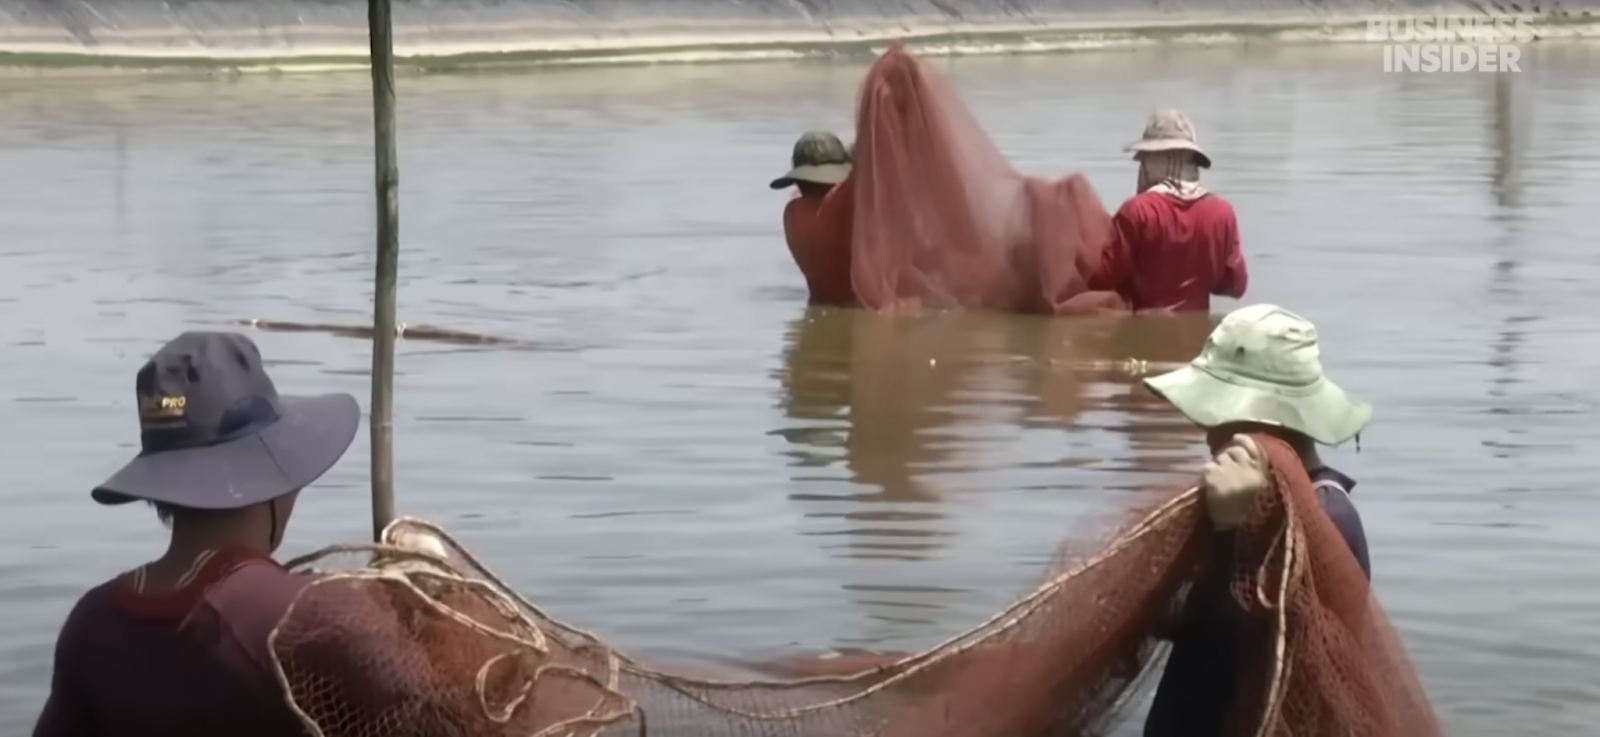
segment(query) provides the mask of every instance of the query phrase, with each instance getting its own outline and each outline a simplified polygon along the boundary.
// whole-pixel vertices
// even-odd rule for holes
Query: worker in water
[[[165,554],[88,591],[71,610],[56,642],[49,695],[33,737],[276,737],[305,733],[277,683],[269,645],[271,633],[310,580],[277,564],[270,558],[283,539],[298,493],[328,471],[347,451],[360,424],[361,408],[351,395],[280,396],[265,371],[258,347],[244,335],[189,331],[166,344],[138,371],[135,384],[141,433],[141,453],[91,493],[99,504],[149,503],[171,530]]]
[[[1262,454],[1245,433],[1265,433],[1284,440],[1295,449],[1313,484],[1321,507],[1345,541],[1354,558],[1370,581],[1370,563],[1363,525],[1350,497],[1355,481],[1322,462],[1317,445],[1333,447],[1357,437],[1370,420],[1371,407],[1351,397],[1323,375],[1315,326],[1304,318],[1275,305],[1255,305],[1231,312],[1213,331],[1200,355],[1184,368],[1145,380],[1147,387],[1204,430],[1213,458],[1204,468],[1203,487],[1208,514],[1215,533],[1212,544],[1217,566],[1186,589],[1173,608],[1174,620],[1165,635],[1174,644],[1145,725],[1144,737],[1221,737],[1234,696],[1239,624],[1244,613],[1233,597],[1228,576],[1233,559],[1234,530],[1244,520],[1256,496],[1270,486]]]
[[[1123,204],[1114,217],[1111,237],[1089,282],[1089,289],[1115,291],[1134,311],[1209,311],[1211,294],[1240,298],[1247,288],[1247,272],[1234,211],[1225,198],[1205,190],[1199,182],[1199,171],[1212,165],[1208,156],[1197,144],[1193,125],[1182,112],[1168,109],[1152,113],[1141,139],[1127,147],[1138,164],[1137,194]]]
[[[785,208],[783,222],[788,247],[809,288],[811,304],[844,307],[858,306],[851,279],[851,234],[853,207],[850,190],[851,152],[836,135],[821,130],[804,133],[793,147],[791,170],[771,183],[772,190],[796,188],[798,193]]]

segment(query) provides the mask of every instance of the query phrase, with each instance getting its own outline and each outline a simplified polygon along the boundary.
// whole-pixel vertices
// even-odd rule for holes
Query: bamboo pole
[[[390,0],[368,0],[375,135],[375,170],[377,223],[371,406],[371,505],[374,540],[378,539],[383,529],[394,517],[393,479],[393,397],[398,247],[398,222],[393,41]]]

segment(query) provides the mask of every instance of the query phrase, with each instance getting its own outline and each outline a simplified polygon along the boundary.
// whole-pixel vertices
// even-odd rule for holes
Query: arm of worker
[[[1212,289],[1213,294],[1237,299],[1243,297],[1248,285],[1248,272],[1244,256],[1242,252],[1237,222],[1230,209],[1226,226],[1226,233],[1218,278]]]
[[[1159,640],[1175,643],[1186,634],[1192,634],[1195,625],[1205,632],[1213,623],[1230,621],[1237,616],[1237,606],[1233,600],[1229,583],[1235,556],[1235,532],[1214,532],[1206,566],[1199,570],[1197,576],[1186,582],[1176,591],[1155,626],[1153,636]]]
[[[1360,516],[1346,490],[1332,482],[1319,482],[1316,486],[1319,503],[1342,537],[1370,583],[1371,579],[1371,566],[1368,545]]]
[[[1136,198],[1124,204],[1113,217],[1109,242],[1101,251],[1099,261],[1089,273],[1088,286],[1089,290],[1125,292],[1124,288],[1131,279],[1133,270],[1133,249],[1141,232],[1142,214]]]
[[[81,601],[69,615],[58,637],[54,655],[53,670],[49,695],[33,731],[33,737],[96,737],[100,732],[93,720],[93,712],[83,694],[78,679],[75,651],[84,626]]]
[[[1231,574],[1236,562],[1237,528],[1246,518],[1257,496],[1270,487],[1270,482],[1263,456],[1253,440],[1245,435],[1237,435],[1203,467],[1201,490],[1206,515],[1212,528],[1209,564],[1201,572],[1199,578],[1182,589],[1169,606],[1169,617],[1159,628],[1161,635],[1169,639],[1178,637],[1190,621],[1208,614],[1211,621],[1228,621],[1234,608],[1230,586]]]
[[[1369,549],[1362,520],[1347,491],[1335,482],[1321,480],[1315,487],[1320,507],[1332,522],[1369,582],[1372,576]],[[1167,615],[1159,626],[1158,637],[1171,640],[1190,616],[1191,592],[1197,584],[1190,583],[1181,588],[1170,604]],[[1234,564],[1236,535],[1231,529],[1214,533],[1210,559],[1212,572],[1227,572]]]
[[[92,712],[76,697],[73,684],[62,676],[59,667],[52,679],[50,694],[33,732],[33,737],[95,737],[99,733],[92,719]]]

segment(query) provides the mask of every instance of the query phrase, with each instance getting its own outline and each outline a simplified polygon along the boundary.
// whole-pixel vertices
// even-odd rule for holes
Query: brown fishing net
[[[879,58],[869,71],[859,99],[853,173],[855,205],[852,232],[852,283],[862,306],[877,310],[963,307],[1060,314],[1120,310],[1125,305],[1113,292],[1087,292],[1087,282],[1109,237],[1111,218],[1087,180],[1079,174],[1053,181],[1024,175],[1013,168],[941,73],[896,46]]]
[[[716,681],[655,669],[550,616],[512,591],[441,530],[421,520],[401,519],[387,528],[382,545],[339,546],[291,563],[291,567],[321,571],[272,634],[272,649],[290,702],[316,737],[522,737],[654,734],[669,737],[1070,737],[1104,733],[1157,662],[1155,633],[1176,591],[1200,570],[1210,535],[1196,489],[1146,504],[1094,551],[1069,552],[1045,583],[985,623],[916,655],[861,673],[785,681]],[[1248,656],[1236,677],[1245,688],[1234,708],[1231,737],[1436,737],[1440,730],[1403,650],[1343,540],[1318,508],[1310,482],[1287,445],[1257,437],[1272,464],[1275,488],[1261,499],[1241,532],[1232,590],[1247,610]],[[363,566],[340,569],[329,563],[353,551],[370,557]],[[442,540],[435,555],[418,551],[417,541]]]

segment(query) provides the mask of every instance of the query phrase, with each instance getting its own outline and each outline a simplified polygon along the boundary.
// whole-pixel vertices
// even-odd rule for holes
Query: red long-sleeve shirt
[[[1126,201],[1114,216],[1111,239],[1089,284],[1090,289],[1116,291],[1134,310],[1207,311],[1212,294],[1238,298],[1245,293],[1249,276],[1240,246],[1237,222],[1233,207],[1219,195],[1210,194],[1195,200],[1184,200],[1163,193],[1147,191]]]
[[[821,196],[797,196],[790,200],[784,211],[783,220],[787,245],[809,288],[811,304],[844,307],[857,307],[858,300],[853,287],[851,272],[852,255],[851,230],[853,213],[852,182],[847,179]]]

